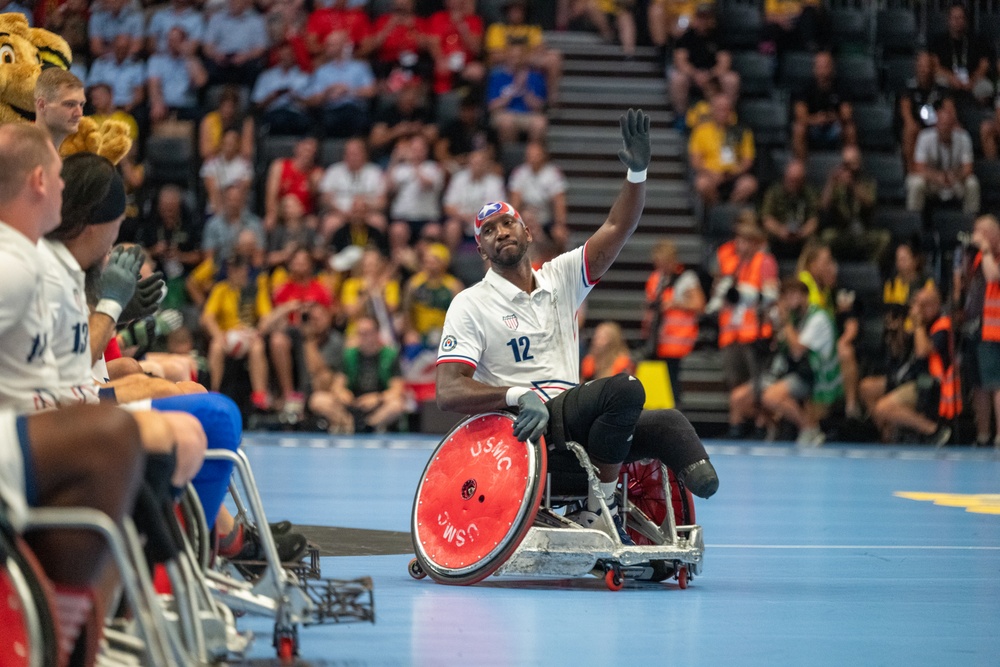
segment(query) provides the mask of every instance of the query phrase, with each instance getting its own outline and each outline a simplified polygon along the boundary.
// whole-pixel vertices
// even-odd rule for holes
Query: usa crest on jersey
[[[514,330],[518,330],[519,323],[516,314],[512,314],[501,317],[503,322],[508,328]]]

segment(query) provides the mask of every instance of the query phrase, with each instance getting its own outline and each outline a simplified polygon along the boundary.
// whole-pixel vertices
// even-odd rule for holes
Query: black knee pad
[[[638,420],[646,400],[645,391],[642,383],[632,376],[625,373],[621,373],[607,379],[602,393],[603,413],[618,423],[623,424],[628,423],[635,424]]]
[[[709,498],[718,490],[719,480],[714,467],[709,460],[703,459],[692,464],[677,474],[678,479],[695,495],[702,498]]]

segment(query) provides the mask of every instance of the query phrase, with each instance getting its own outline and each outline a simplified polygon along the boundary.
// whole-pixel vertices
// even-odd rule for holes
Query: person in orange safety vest
[[[766,236],[751,214],[742,216],[735,228],[735,238],[717,249],[713,294],[706,308],[707,313],[718,313],[719,339],[726,384],[730,390],[758,376],[761,370],[756,348],[757,341],[770,338],[772,332],[769,319],[764,315],[776,300],[778,292],[778,267],[774,256],[766,250]]]
[[[662,240],[654,246],[652,253],[653,271],[647,280],[645,288],[646,312],[643,322],[643,335],[646,342],[646,357],[662,360],[666,363],[675,402],[679,403],[681,393],[680,370],[680,360],[693,351],[699,332],[698,318],[705,306],[705,296],[697,274],[677,262],[677,250],[675,244],[668,240]]]
[[[953,431],[947,423],[962,411],[961,397],[955,371],[953,334],[950,317],[941,313],[941,299],[936,287],[926,286],[912,297],[909,317],[913,325],[913,363],[926,364],[913,380],[904,383],[890,392],[876,403],[872,416],[877,425],[886,433],[892,428],[903,427],[917,431],[927,443],[939,446],[947,444]]]

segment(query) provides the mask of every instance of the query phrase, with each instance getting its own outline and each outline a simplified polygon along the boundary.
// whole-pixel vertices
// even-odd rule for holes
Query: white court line
[[[955,545],[951,546],[929,545],[771,545],[749,544],[709,544],[705,545],[709,549],[719,548],[732,549],[761,549],[784,550],[826,550],[830,549],[849,550],[959,550],[982,551],[1000,551],[1000,546],[967,546]]]

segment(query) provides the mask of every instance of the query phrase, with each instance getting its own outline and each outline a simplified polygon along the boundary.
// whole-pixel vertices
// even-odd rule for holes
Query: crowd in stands
[[[700,339],[719,344],[730,397],[729,438],[795,436],[804,445],[821,444],[829,431],[842,438],[943,443],[972,441],[971,426],[958,436],[963,395],[973,396],[975,443],[989,444],[997,378],[983,352],[993,350],[991,261],[996,223],[998,71],[997,36],[989,15],[961,3],[899,10],[768,0],[761,6],[720,2],[688,6],[683,29],[660,32],[658,40],[668,48],[667,83],[678,126],[687,135],[691,178],[708,241],[717,243],[702,267],[711,292],[704,309],[680,304],[669,288],[681,283],[679,270],[666,280],[659,265],[646,294],[659,326],[660,349],[690,337],[692,315],[707,325]],[[658,357],[676,360],[691,350],[687,345]]]
[[[76,52],[73,69],[85,86],[90,112],[128,122],[137,140],[134,154],[123,162],[133,198],[121,240],[143,244],[155,268],[167,275],[168,304],[182,313],[183,324],[160,347],[193,350],[207,386],[229,392],[248,385],[247,407],[295,423],[312,414],[334,432],[391,428],[432,390],[437,326],[453,294],[483,275],[470,223],[482,202],[506,199],[519,209],[535,236],[534,259],[539,264],[568,246],[566,179],[546,155],[547,110],[558,105],[563,57],[547,45],[529,2],[494,3],[493,21],[485,21],[473,0],[365,2],[189,2],[147,7],[121,0],[104,0],[92,6],[71,2],[32,18],[66,36]],[[632,59],[646,32],[666,66],[663,85],[688,146],[692,192],[709,251],[700,266],[683,268],[670,245],[657,246],[646,294],[645,344],[632,355],[667,360],[675,394],[683,393],[679,360],[701,345],[721,347],[731,409],[730,436],[779,435],[790,422],[803,442],[818,443],[832,429],[847,437],[867,437],[857,423],[875,424],[882,440],[915,437],[876,415],[872,378],[883,378],[890,338],[897,334],[909,377],[934,386],[919,399],[936,426],[909,430],[936,442],[950,440],[955,417],[931,399],[958,360],[972,357],[955,316],[942,369],[916,343],[913,309],[923,288],[935,290],[945,318],[961,310],[983,264],[972,251],[972,219],[1000,204],[992,186],[1000,182],[995,45],[963,5],[943,6],[940,17],[918,33],[915,10],[850,9],[796,0],[743,3],[558,1],[556,27],[588,25]],[[597,375],[621,366],[614,328],[603,327],[586,367]],[[191,168],[167,174],[157,165],[179,138],[193,143]],[[975,401],[976,440],[992,437],[988,392]],[[362,351],[359,332],[371,329],[397,358],[379,363],[379,350]],[[808,290],[804,306],[787,276],[797,276]],[[902,329],[894,325],[899,309],[907,310]],[[396,392],[395,378],[405,378],[407,392]],[[822,327],[810,308],[829,316]]]
[[[192,355],[204,386],[239,397],[247,386],[245,409],[261,414],[277,413],[283,423],[300,423],[308,413],[334,432],[396,428],[415,400],[433,396],[433,358],[443,317],[452,296],[484,273],[473,239],[472,219],[484,202],[513,199],[540,240],[538,262],[560,251],[568,241],[564,177],[545,155],[546,109],[557,101],[562,66],[560,53],[547,47],[526,2],[497,3],[489,25],[476,12],[475,0],[364,2],[194,2],[179,0],[153,7],[126,0],[103,0],[24,10],[31,20],[62,34],[73,47],[75,80],[62,79],[55,96],[86,96],[87,111],[99,123],[115,119],[129,125],[135,145],[121,167],[129,174],[130,207],[119,241],[140,243],[155,270],[166,275],[166,306],[182,316],[164,325],[155,352]],[[374,330],[379,346],[369,349],[367,337]]]

